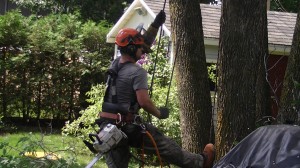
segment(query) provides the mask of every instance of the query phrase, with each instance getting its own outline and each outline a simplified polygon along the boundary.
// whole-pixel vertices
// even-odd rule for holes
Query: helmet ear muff
[[[135,56],[137,49],[136,51],[136,46],[134,45],[129,45],[127,46],[128,52],[128,54],[132,56],[132,55]]]
[[[131,56],[132,57],[136,57],[136,55],[137,47],[134,45],[129,45],[125,47],[121,47],[120,49],[121,53],[125,53]]]
[[[135,45],[128,45],[127,48],[127,52],[130,56],[136,60],[136,56],[137,48]]]

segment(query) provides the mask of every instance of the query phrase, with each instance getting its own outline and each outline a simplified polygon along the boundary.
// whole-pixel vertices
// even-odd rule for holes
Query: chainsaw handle
[[[92,142],[95,142],[95,138],[96,138],[99,143],[102,143],[102,141],[100,139],[97,134],[93,134],[93,133],[91,133],[89,134],[89,137]],[[94,138],[94,137],[96,137]]]

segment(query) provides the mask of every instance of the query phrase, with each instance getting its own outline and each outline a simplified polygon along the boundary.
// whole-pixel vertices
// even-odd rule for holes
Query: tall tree
[[[124,8],[132,2],[134,1],[132,0],[116,0],[112,1],[102,0],[82,0],[78,2],[79,7],[80,5],[80,10],[81,14],[84,19],[89,19],[95,21],[106,20],[112,23],[116,23],[120,17],[121,17],[124,12]]]
[[[233,0],[228,1],[223,1],[222,6],[220,25],[219,59],[218,76],[219,74],[218,93],[218,119],[216,139],[217,153],[217,159],[226,154],[235,144],[246,136],[255,129],[255,119],[258,114],[263,115],[267,107],[268,98],[266,92],[266,86],[264,60],[268,54],[267,27],[267,22],[266,1],[258,0],[247,1]]]
[[[14,92],[13,88],[9,90],[9,86],[13,82],[9,81],[14,77],[8,76],[9,72],[13,69],[12,57],[20,50],[21,46],[27,43],[26,38],[27,40],[27,32],[28,30],[27,19],[22,16],[18,11],[12,11],[0,16],[0,46],[1,50],[0,59],[0,76],[1,96],[0,100],[1,104],[1,110],[4,117],[8,116],[7,115],[7,108],[9,104],[9,100],[13,99],[12,95]]]
[[[111,1],[103,0],[39,0],[39,3],[36,2],[36,0],[9,0],[21,7],[25,8],[29,10],[34,14],[41,15],[39,14],[54,13],[75,13],[79,12],[82,19],[85,20],[92,20],[98,22],[102,20],[105,20],[111,23],[116,23],[121,16],[124,12],[124,8],[126,8],[129,4],[133,2],[133,0],[115,0]]]
[[[183,148],[193,152],[200,152],[204,145],[210,141],[210,132],[212,117],[212,109],[208,77],[208,73],[206,65],[206,59],[204,45],[204,41],[202,25],[202,19],[199,0],[169,0],[172,31],[172,39],[175,47],[174,51],[176,60],[175,64],[176,70],[175,72],[176,76],[176,81],[178,84],[178,94],[179,98],[182,140],[182,144]]]
[[[299,7],[293,38],[293,39],[290,56],[288,58],[288,62],[284,80],[283,88],[282,92],[281,103],[279,111],[279,119],[281,119],[281,122],[287,123],[300,124],[300,102],[299,104],[300,98],[300,44],[300,4],[298,7]]]
[[[83,46],[82,53],[84,65],[86,66],[85,70],[82,74],[80,84],[80,96],[79,94],[80,101],[80,105],[82,109],[86,109],[89,105],[89,104],[86,100],[88,97],[86,93],[91,90],[92,85],[105,82],[106,80],[105,71],[106,73],[106,67],[108,67],[113,56],[114,48],[113,44],[106,43],[106,35],[109,30],[109,26],[107,22],[101,22],[97,25],[95,22],[89,21],[82,25],[82,44]]]

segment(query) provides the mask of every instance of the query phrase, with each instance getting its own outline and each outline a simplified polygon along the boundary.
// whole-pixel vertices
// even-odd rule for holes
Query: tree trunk
[[[74,98],[76,93],[74,92],[76,92],[76,88],[75,88],[77,84],[76,81],[76,75],[77,71],[76,64],[76,60],[75,55],[72,55],[72,65],[73,69],[71,73],[70,71],[70,76],[71,76],[70,80],[70,84],[72,84],[68,87],[70,87],[70,91],[69,108],[69,113],[68,120],[72,120],[72,115],[76,120],[78,116],[77,115],[75,112],[74,107],[75,102]]]
[[[28,90],[26,72],[26,68],[23,68],[22,78],[21,89],[22,90],[21,93],[22,101],[21,99],[22,103],[22,115],[24,120],[27,119],[28,119],[28,117],[26,111],[28,105],[27,102],[28,93],[27,89]]]
[[[212,108],[210,96],[210,92],[206,62],[203,33],[202,24],[202,19],[199,0],[191,0],[187,1],[183,0],[170,0],[170,8],[173,42],[174,45],[176,82],[178,83],[178,89],[180,110],[182,141],[183,148],[192,152],[201,152],[206,143],[210,142],[210,128],[212,128]]]
[[[255,129],[255,118],[264,115],[266,111],[268,99],[266,89],[265,67],[264,62],[268,54],[267,27],[266,1],[256,0],[248,1],[233,0],[229,1],[223,1],[222,6],[222,14],[220,24],[220,36],[219,61],[218,73],[219,77],[218,90],[218,119],[216,139],[217,155],[218,160],[227,153],[236,143],[240,141],[251,132]]]
[[[6,116],[7,114],[7,105],[6,88],[6,72],[7,74],[6,69],[6,55],[7,51],[6,47],[3,47],[2,50],[2,67],[3,65],[2,74],[2,82],[1,80],[2,86],[1,88],[2,92],[2,111],[3,117],[8,117]]]
[[[70,87],[70,91],[69,104],[69,109],[68,120],[72,120],[72,116],[73,116],[72,114],[74,114],[74,86],[75,84],[74,76],[72,74],[71,81],[71,85],[68,87]],[[75,115],[74,115],[74,119],[75,119]]]
[[[41,115],[42,107],[42,87],[41,76],[42,76],[41,74],[38,84],[37,96],[36,109],[36,119],[39,120]]]
[[[279,113],[279,117],[277,118],[281,119],[281,122],[285,123],[296,124],[300,124],[300,90],[300,35],[300,5],[299,7],[299,12],[298,12],[296,24],[294,32],[292,46],[290,55],[288,58],[288,62],[284,80],[282,94],[281,99],[281,103]]]
[[[26,115],[29,119],[30,117],[30,113],[32,109],[31,108],[32,103],[31,100],[33,96],[32,87],[32,85],[29,81],[28,91],[27,100],[26,98],[27,104]]]

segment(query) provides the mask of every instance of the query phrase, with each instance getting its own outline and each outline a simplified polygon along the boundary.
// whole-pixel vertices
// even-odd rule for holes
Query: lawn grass
[[[27,167],[23,164],[29,164],[28,167],[32,167],[33,162],[40,163],[44,159],[39,159],[27,157],[23,155],[26,152],[46,152],[53,153],[59,156],[60,159],[55,161],[48,161],[52,164],[45,166],[48,167],[65,167],[67,165],[73,168],[85,167],[93,158],[95,156],[85,147],[83,142],[78,138],[73,137],[69,136],[63,136],[59,133],[51,134],[44,133],[36,131],[33,132],[19,131],[18,132],[1,134],[0,137],[0,167],[14,167],[19,165],[17,164],[22,164],[22,167]],[[93,166],[96,168],[101,168],[106,167],[103,159],[101,159]],[[62,166],[60,162],[64,163]],[[8,164],[10,161],[13,163]]]
[[[0,168],[13,168],[17,167],[28,168],[34,168],[38,167],[43,168],[83,168],[91,162],[95,156],[85,146],[81,139],[75,137],[69,136],[65,136],[61,135],[59,130],[55,130],[51,132],[39,129],[26,128],[16,130],[11,133],[0,133]],[[29,157],[22,155],[26,152],[33,152],[31,151],[40,152],[48,152],[53,153],[60,156],[58,160],[50,160],[40,159]],[[104,158],[103,157],[97,161],[93,168],[107,168]],[[128,167],[131,168],[136,168],[140,166],[135,162],[131,162]],[[144,165],[145,168],[154,168],[155,166]],[[170,166],[173,168],[175,166]]]

